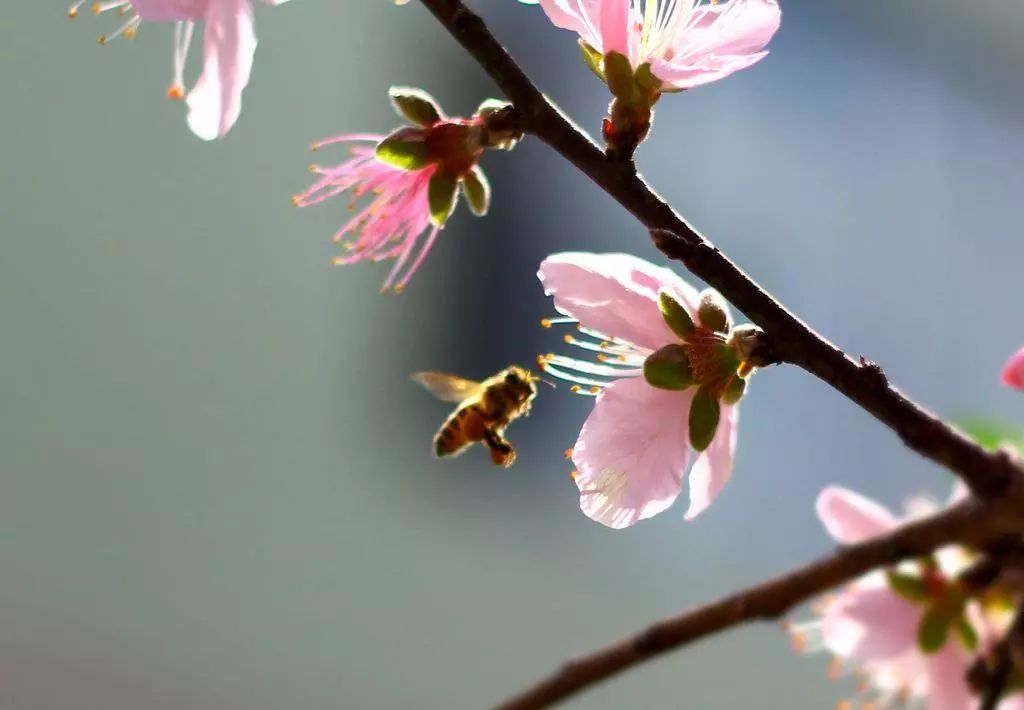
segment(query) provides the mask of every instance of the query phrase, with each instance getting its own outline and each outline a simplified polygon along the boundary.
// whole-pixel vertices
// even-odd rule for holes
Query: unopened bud
[[[693,376],[690,366],[689,358],[684,347],[677,344],[670,344],[660,349],[651,355],[645,360],[643,368],[645,380],[652,386],[660,389],[671,390],[682,390],[694,384]]]
[[[729,321],[726,304],[716,290],[708,289],[701,293],[698,309],[698,317],[702,326],[716,332],[725,333],[729,332]]]

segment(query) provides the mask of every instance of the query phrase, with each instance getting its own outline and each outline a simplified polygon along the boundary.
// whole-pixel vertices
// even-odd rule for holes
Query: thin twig
[[[599,147],[546,98],[486,27],[485,23],[460,0],[420,0],[459,43],[476,59],[518,109],[525,129],[544,141],[630,211],[651,233],[655,243],[667,257],[678,260],[720,292],[770,336],[779,360],[795,364],[820,378],[892,429],[909,448],[958,474],[978,496],[996,496],[1023,472],[1006,452],[989,452],[893,388],[879,366],[861,358],[853,359],[796,317],[690,226],[644,182],[631,164],[609,161]]]
[[[680,648],[700,639],[750,621],[778,618],[796,605],[873,569],[893,565],[904,559],[920,557],[950,543],[958,542],[982,548],[1006,533],[1008,528],[1020,529],[1022,513],[1013,511],[1022,493],[1017,492],[1012,500],[985,501],[971,500],[895,530],[883,536],[845,548],[796,570],[677,616],[660,621],[643,631],[604,648],[570,661],[554,673],[518,695],[500,704],[499,710],[532,710],[548,707],[629,668],[654,657]]]
[[[1024,607],[1018,608],[1011,626],[1002,642],[995,649],[996,658],[995,663],[987,682],[981,702],[978,710],[996,710],[1004,694],[1014,666],[1014,655],[1012,651],[1013,644],[1019,644],[1021,635],[1024,631]]]

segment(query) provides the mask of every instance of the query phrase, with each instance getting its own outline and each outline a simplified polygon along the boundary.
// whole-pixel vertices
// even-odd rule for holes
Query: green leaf
[[[659,307],[666,323],[674,333],[684,340],[692,334],[695,328],[692,318],[686,308],[671,295],[664,291],[659,294]]]
[[[633,99],[636,87],[633,70],[627,57],[619,52],[612,51],[605,55],[603,61],[604,74],[610,90],[619,99],[628,103]]]
[[[695,395],[692,401],[689,416],[689,433],[691,446],[697,451],[703,451],[709,446],[713,439],[719,422],[720,414],[720,403],[706,388],[701,387]]]
[[[472,213],[478,216],[485,216],[489,209],[491,198],[491,188],[488,180],[480,167],[476,165],[470,172],[463,176],[462,183],[468,204]]]
[[[423,168],[430,164],[429,153],[422,130],[417,128],[406,127],[392,133],[377,145],[376,152],[377,158],[388,165],[404,170],[414,170]]]
[[[702,326],[717,332],[726,333],[730,330],[726,304],[718,292],[710,288],[701,293],[698,309],[698,318]]]
[[[583,40],[579,40],[579,45],[584,61],[589,69],[602,81],[606,81],[603,66],[603,57],[597,50]]]
[[[688,356],[684,347],[677,344],[671,344],[661,348],[646,359],[643,368],[645,380],[652,386],[660,389],[671,390],[682,390],[694,384]]]
[[[933,654],[944,646],[948,638],[952,619],[934,608],[930,608],[923,615],[919,624],[917,637],[919,649],[926,654]]]
[[[900,596],[910,601],[919,603],[928,599],[929,597],[927,589],[924,583],[919,577],[894,570],[889,570],[886,574],[889,586],[891,590]]]
[[[459,181],[453,174],[438,169],[431,178],[428,187],[428,199],[432,223],[438,226],[443,226],[451,215],[454,210],[457,201]]]
[[[737,403],[744,396],[747,384],[746,380],[738,376],[734,376],[726,386],[722,394],[722,401],[731,405]]]
[[[1020,427],[982,417],[969,417],[954,423],[977,442],[981,446],[988,449],[996,449],[1003,445],[1009,445],[1024,453],[1024,434]]]
[[[396,86],[390,88],[389,93],[393,105],[397,112],[413,124],[425,127],[432,125],[442,119],[442,112],[440,107],[432,96],[423,90],[412,87]]]

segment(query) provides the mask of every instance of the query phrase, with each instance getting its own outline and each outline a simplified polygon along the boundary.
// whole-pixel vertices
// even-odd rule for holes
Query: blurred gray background
[[[330,235],[345,216],[344,200],[297,212],[288,199],[308,183],[309,142],[332,133],[388,129],[397,123],[385,99],[389,83],[415,84],[434,92],[452,113],[467,112],[495,89],[419,5],[397,8],[384,0],[302,0],[256,13],[260,46],[241,121],[225,141],[204,145],[186,131],[182,106],[162,98],[170,75],[171,27],[147,25],[132,42],[94,43],[115,18],[66,20],[59,0],[5,2],[1,24],[0,317],[0,707],[11,710],[480,708],[498,700],[575,653],[828,550],[811,505],[822,485],[839,481],[895,505],[919,491],[945,495],[947,475],[902,450],[890,432],[806,374],[780,367],[759,374],[745,403],[736,475],[716,506],[692,524],[682,522],[685,503],[629,531],[610,532],[582,516],[562,451],[572,443],[591,402],[544,390],[532,416],[510,430],[521,457],[513,471],[494,471],[480,451],[444,464],[430,458],[430,438],[448,410],[405,379],[415,369],[438,368],[478,377],[560,346],[559,336],[536,325],[550,310],[533,275],[543,256],[564,249],[625,250],[654,259],[645,235],[631,219],[535,140],[485,160],[496,189],[493,214],[481,222],[460,210],[404,296],[378,296],[383,267],[333,268]],[[784,24],[766,61],[726,81],[664,100],[638,162],[655,187],[765,285],[838,344],[881,362],[900,386],[946,416],[982,412],[1024,421],[1024,399],[998,386],[997,368],[1024,339],[1021,288],[1022,97],[1024,6],[1011,2],[784,0]],[[578,708],[832,707],[853,685],[826,680],[827,658],[797,658],[776,626],[738,630],[614,680],[575,701]],[[539,11],[505,0],[475,1],[538,82],[589,130],[598,126],[608,95],[579,62],[574,36],[553,29]]]

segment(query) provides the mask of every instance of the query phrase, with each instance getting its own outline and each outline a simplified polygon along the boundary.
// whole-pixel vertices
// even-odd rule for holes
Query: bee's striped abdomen
[[[483,412],[477,404],[473,404],[461,408],[455,411],[442,426],[435,438],[435,453],[439,458],[458,454],[469,445],[483,439],[486,426],[486,418]]]

